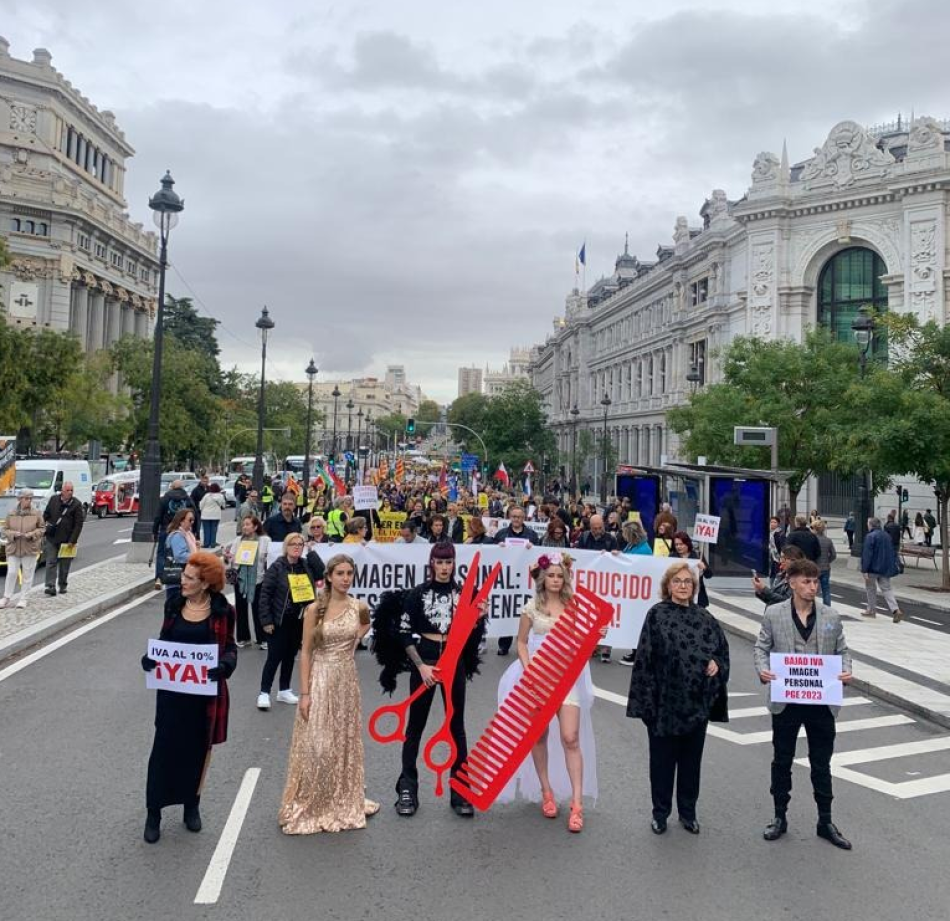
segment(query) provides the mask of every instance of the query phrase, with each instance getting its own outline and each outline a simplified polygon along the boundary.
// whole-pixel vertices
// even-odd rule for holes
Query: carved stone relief
[[[879,178],[887,175],[892,165],[896,162],[891,154],[878,148],[873,138],[859,125],[852,121],[844,121],[834,127],[822,147],[813,149],[815,156],[805,163],[801,174],[807,189],[831,184],[838,188],[845,188],[864,178]]]
[[[777,180],[780,163],[778,156],[770,152],[760,152],[756,157],[753,164],[752,181],[753,185],[773,182]]]
[[[910,242],[911,240],[910,276],[909,283],[912,308],[922,320],[936,319],[936,291],[937,287],[936,268],[936,222],[932,220],[911,223]]]
[[[35,134],[37,125],[37,110],[26,105],[11,104],[10,111],[9,129],[15,133],[24,134]]]

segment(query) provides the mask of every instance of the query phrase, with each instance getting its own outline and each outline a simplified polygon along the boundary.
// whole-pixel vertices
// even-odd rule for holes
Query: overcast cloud
[[[172,271],[168,289],[178,297],[196,293],[204,310],[222,321],[223,360],[254,371],[259,351],[252,324],[266,302],[275,321],[269,374],[298,381],[312,353],[324,378],[383,373],[387,362],[404,364],[411,380],[441,402],[455,398],[458,365],[501,366],[510,346],[543,342],[573,283],[574,251],[587,239],[589,283],[610,271],[629,231],[631,251],[646,259],[670,239],[678,213],[699,224],[698,209],[714,187],[737,199],[747,190],[755,154],[787,144],[791,161],[805,159],[840,119],[872,124],[892,120],[898,112],[950,117],[944,45],[950,30],[950,5],[943,0],[868,3],[803,0],[782,14],[759,2],[589,2],[484,0],[461,8],[432,0],[314,3],[194,2],[132,3],[110,0],[78,5],[62,0],[0,0],[0,29],[16,57],[29,59],[36,45],[50,49],[56,67],[100,108],[111,108],[136,151],[126,189],[132,216],[147,221],[147,202],[165,168],[171,168],[187,207],[171,241]]]

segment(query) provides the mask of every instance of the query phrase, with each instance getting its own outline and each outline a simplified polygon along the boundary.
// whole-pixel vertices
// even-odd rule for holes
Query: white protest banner
[[[711,515],[697,514],[695,518],[693,536],[693,541],[702,543],[715,544],[718,540],[718,535],[720,524],[720,517]]]
[[[843,687],[838,677],[842,670],[842,657],[838,655],[825,655],[789,653],[770,653],[770,669],[777,677],[771,683],[771,698],[773,702],[788,703],[842,705]]]
[[[622,648],[636,647],[647,610],[660,601],[660,583],[669,561],[648,556],[571,550],[575,585],[582,585],[614,606],[615,614],[605,642]],[[480,553],[480,578],[486,578],[495,562],[502,562],[502,570],[489,599],[489,637],[511,636],[517,633],[521,606],[534,596],[535,588],[527,568],[543,555],[551,555],[554,551],[543,548],[456,544],[457,580],[464,580],[475,554]],[[366,545],[317,545],[316,550],[324,561],[341,552],[351,555],[356,565],[352,593],[374,607],[383,592],[409,589],[425,581],[431,546],[423,544],[390,544],[370,542]]]
[[[376,486],[353,486],[354,511],[367,510],[378,510],[379,506],[378,490]]]
[[[216,696],[218,689],[217,682],[207,677],[208,670],[218,665],[218,646],[214,644],[189,644],[150,639],[147,645],[147,656],[157,661],[156,668],[146,673],[146,689],[158,689],[195,695]]]

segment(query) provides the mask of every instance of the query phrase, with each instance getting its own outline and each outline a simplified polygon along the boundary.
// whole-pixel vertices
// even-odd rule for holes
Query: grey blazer
[[[754,646],[754,660],[757,673],[770,670],[770,653],[794,652],[797,630],[792,619],[792,598],[766,608],[759,634]],[[852,662],[845,638],[840,616],[831,608],[816,601],[816,622],[815,627],[819,655],[842,655],[842,671],[851,672]],[[786,705],[771,701],[768,685],[766,689],[767,707],[771,713],[780,713]],[[840,707],[829,707],[836,718]]]

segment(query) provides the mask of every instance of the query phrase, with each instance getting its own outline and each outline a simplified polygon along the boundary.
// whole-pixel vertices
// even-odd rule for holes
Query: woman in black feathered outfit
[[[651,826],[656,835],[666,832],[675,783],[679,821],[688,832],[699,834],[700,828],[696,815],[702,755],[708,721],[728,721],[726,689],[729,675],[729,648],[724,632],[715,618],[704,608],[693,603],[699,580],[684,559],[669,566],[661,582],[661,601],[647,612],[635,657],[628,700],[627,716],[642,719],[648,731],[653,815]]]
[[[452,543],[434,543],[430,555],[431,579],[408,591],[384,593],[374,613],[374,647],[378,661],[384,667],[379,677],[383,690],[391,694],[395,690],[397,674],[409,670],[409,693],[413,694],[422,683],[429,689],[410,705],[405,741],[402,750],[402,770],[396,786],[398,797],[396,808],[399,815],[413,816],[418,808],[418,776],[417,763],[422,734],[425,729],[437,684],[445,700],[446,688],[437,681],[433,668],[441,655],[460,599],[460,588],[455,579],[455,549]],[[484,634],[485,622],[481,617],[467,642],[450,688],[454,713],[449,727],[457,750],[450,772],[453,777],[468,755],[466,733],[464,727],[466,683],[477,672],[480,661],[478,648]],[[474,811],[470,804],[452,790],[450,804],[458,816],[471,817]]]

